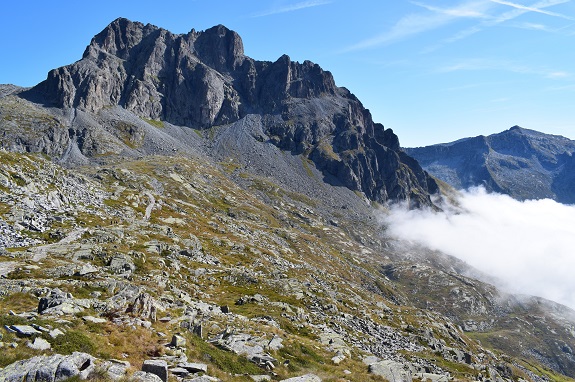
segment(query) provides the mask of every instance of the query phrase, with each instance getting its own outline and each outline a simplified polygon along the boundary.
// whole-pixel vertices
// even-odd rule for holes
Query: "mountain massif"
[[[332,181],[363,193],[372,200],[383,203],[389,200],[406,200],[415,206],[430,204],[428,194],[437,192],[437,185],[414,161],[399,150],[399,141],[393,131],[373,122],[370,114],[348,90],[336,86],[332,75],[309,61],[302,63],[292,62],[286,54],[274,62],[256,61],[244,55],[242,40],[238,34],[220,25],[202,32],[192,31],[185,35],[176,35],[155,26],[117,19],[92,39],[81,60],[71,65],[51,71],[45,81],[26,93],[46,104],[75,112],[57,121],[68,129],[57,126],[49,133],[53,139],[42,147],[28,144],[29,136],[8,137],[23,143],[26,150],[39,151],[62,157],[72,146],[79,155],[91,157],[95,155],[126,150],[126,145],[116,140],[102,140],[98,135],[120,131],[130,142],[130,149],[141,153],[146,135],[139,133],[137,127],[129,125],[116,128],[114,116],[108,122],[112,130],[101,131],[102,122],[92,123],[84,117],[87,113],[98,113],[117,106],[140,118],[200,130],[226,125],[229,130],[256,130],[258,138],[294,154],[304,154]]]
[[[405,148],[405,152],[417,159],[424,169],[443,181],[458,189],[464,189],[475,186],[484,186],[487,190],[507,194],[519,200],[550,198],[562,203],[575,204],[575,142],[565,137],[546,134],[516,126],[497,134],[462,139],[449,143],[417,148]]]
[[[276,62],[256,61],[244,55],[240,36],[222,26],[178,36],[155,26],[117,19],[92,39],[80,61],[51,71],[45,81],[30,89],[0,84],[0,381],[62,381],[66,380],[123,381],[402,381],[566,381],[575,375],[575,311],[539,297],[509,295],[487,282],[488,278],[457,259],[388,236],[378,217],[386,212],[386,203],[405,202],[412,208],[431,207],[445,188],[420,167],[418,161],[401,150],[397,135],[372,120],[371,115],[347,89],[336,86],[331,74],[311,62],[297,63],[282,55]]]

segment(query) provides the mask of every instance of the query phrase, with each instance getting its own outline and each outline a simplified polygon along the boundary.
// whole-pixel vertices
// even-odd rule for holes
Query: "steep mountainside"
[[[535,297],[508,295],[477,279],[477,272],[454,258],[387,237],[377,218],[389,199],[431,206],[430,194],[438,188],[413,158],[402,152],[394,132],[374,122],[358,100],[345,89],[336,87],[330,74],[312,63],[293,63],[285,55],[275,62],[258,62],[244,56],[238,35],[222,26],[178,36],[154,26],[117,19],[93,39],[80,62],[49,72],[48,79],[31,90],[0,84],[0,381],[54,381],[86,379],[97,381],[332,381],[480,381],[484,382],[567,381],[575,375],[575,311]]]
[[[482,185],[488,190],[508,194],[519,200],[530,199],[552,198],[559,202],[571,204],[575,203],[575,142],[564,137],[545,134],[515,126],[510,129],[498,134],[463,139],[450,143],[417,148],[405,148],[405,152],[417,159],[423,168],[438,178],[459,189]]]
[[[285,55],[274,62],[256,61],[244,55],[242,42],[238,34],[220,25],[202,32],[193,31],[184,35],[176,35],[160,28],[123,19],[117,19],[92,39],[81,60],[73,64],[51,71],[46,80],[21,96],[66,110],[75,110],[56,122],[68,128],[51,130],[54,140],[46,147],[25,146],[26,150],[35,151],[41,149],[51,155],[64,155],[69,145],[77,145],[80,153],[89,157],[111,151],[116,152],[126,149],[116,141],[104,146],[96,136],[105,134],[86,120],[86,113],[91,116],[105,114],[108,109],[118,106],[153,124],[168,124],[201,130],[221,126],[249,124],[262,131],[258,139],[271,143],[294,154],[301,154],[312,160],[330,180],[364,193],[369,199],[382,203],[391,199],[407,200],[414,206],[431,204],[428,195],[437,192],[437,186],[418,164],[399,151],[399,141],[393,131],[373,122],[370,114],[347,89],[337,87],[331,74],[312,62],[296,63]],[[138,150],[143,135],[130,125],[112,126],[107,133],[128,135],[132,139],[130,148]],[[29,138],[15,135],[21,142]]]

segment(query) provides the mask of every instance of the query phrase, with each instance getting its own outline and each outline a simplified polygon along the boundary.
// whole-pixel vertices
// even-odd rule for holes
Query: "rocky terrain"
[[[575,156],[575,142],[564,137],[546,134],[516,126],[499,134],[463,139],[449,143],[417,148],[409,148],[403,149],[410,155],[417,159],[424,169],[443,181],[459,189],[482,185],[488,190],[508,194],[517,200],[551,198],[561,203],[571,204],[575,203]]]
[[[7,85],[0,86],[0,381],[56,381],[85,379],[97,381],[414,381],[564,381],[575,375],[575,317],[572,310],[542,299],[507,295],[477,278],[477,272],[458,260],[387,237],[376,216],[385,212],[387,201],[407,201],[413,206],[431,206],[440,195],[438,186],[413,159],[399,150],[399,141],[392,131],[372,122],[369,113],[346,89],[335,87],[331,74],[308,62],[299,65],[284,56],[274,63],[253,61],[243,55],[240,37],[223,26],[179,36],[153,26],[118,19],[93,39],[80,62],[50,72],[47,80],[31,90]]]

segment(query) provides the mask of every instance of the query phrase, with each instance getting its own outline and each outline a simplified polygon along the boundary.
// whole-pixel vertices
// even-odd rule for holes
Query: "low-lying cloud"
[[[462,193],[459,202],[463,212],[441,212],[414,210],[410,211],[400,207],[393,207],[389,216],[384,219],[389,233],[393,236],[435,249],[463,260],[477,269],[501,280],[504,285],[499,286],[510,292],[540,296],[567,305],[575,310],[575,206],[567,206],[548,199],[519,202],[506,195],[486,193],[483,188],[476,188]]]

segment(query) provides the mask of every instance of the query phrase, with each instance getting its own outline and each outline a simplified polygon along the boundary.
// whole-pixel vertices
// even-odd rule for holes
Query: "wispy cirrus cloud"
[[[575,20],[575,18],[569,16],[554,12],[549,11],[542,9],[550,6],[557,5],[565,3],[570,2],[570,0],[554,0],[542,1],[537,3],[532,6],[527,6],[520,4],[502,0],[490,0],[491,2],[512,7],[526,12],[532,12],[544,14],[550,16],[562,18],[569,20]]]
[[[476,59],[469,59],[463,60],[447,65],[438,68],[437,71],[441,73],[446,73],[460,71],[471,71],[490,70],[503,71],[521,74],[530,74],[552,79],[564,79],[572,76],[572,74],[566,71],[551,69],[543,67],[531,67],[507,60],[496,60],[490,59],[478,58]]]
[[[333,1],[329,0],[309,0],[307,1],[302,1],[294,4],[288,5],[281,7],[274,8],[252,15],[252,17],[261,17],[290,12],[297,11],[303,9],[329,4]]]
[[[413,13],[403,17],[387,31],[377,36],[362,41],[343,50],[345,52],[361,50],[394,43],[404,39],[443,27],[462,19],[474,19],[480,21],[475,25],[461,30],[450,37],[443,40],[436,44],[425,49],[424,53],[431,52],[447,44],[462,40],[486,29],[513,20],[522,15],[531,12],[537,13],[569,20],[575,20],[574,17],[546,10],[549,7],[570,2],[572,0],[542,0],[528,6],[505,0],[471,0],[449,8],[443,8],[417,1],[411,1],[412,4],[429,11],[428,13]],[[521,26],[544,31],[553,31],[540,24],[525,24]],[[511,10],[502,11],[501,6],[511,7]]]
[[[548,27],[548,26],[541,24],[526,22],[522,23],[514,23],[513,26],[514,27],[522,29],[532,30],[545,31],[554,31],[553,29]]]
[[[458,6],[450,8],[442,8],[431,6],[418,2],[411,3],[432,12],[427,14],[415,13],[407,15],[400,19],[390,30],[372,38],[362,41],[343,50],[343,52],[348,52],[372,48],[377,46],[391,44],[407,38],[413,36],[442,27],[460,18],[482,18],[486,17],[484,10],[489,6],[489,2],[483,0],[466,2]]]
[[[512,10],[490,16],[491,17],[484,17],[484,20],[478,24],[458,32],[454,35],[448,38],[443,40],[437,44],[427,48],[424,52],[430,52],[438,49],[445,45],[467,38],[488,28],[496,26],[503,23],[512,21],[522,15],[531,12],[540,13],[551,16],[572,20],[572,18],[561,14],[544,10],[545,8],[569,2],[572,0],[546,0],[540,1],[530,6],[523,6],[523,5],[501,0],[488,0],[493,4],[505,5],[513,8]],[[527,23],[521,24],[513,24],[510,26],[526,29],[536,29],[541,31],[550,32],[556,31],[539,24]]]
[[[425,32],[442,26],[449,22],[450,17],[448,16],[437,14],[426,16],[414,14],[404,17],[393,26],[392,29],[387,32],[366,40],[360,42],[343,50],[345,52],[367,49],[396,42],[405,38]]]
[[[418,6],[434,12],[444,14],[449,16],[458,17],[483,18],[489,18],[490,16],[484,13],[484,9],[480,6],[484,3],[482,2],[478,2],[468,3],[458,7],[450,8],[442,8],[415,1],[411,1],[411,3]]]

